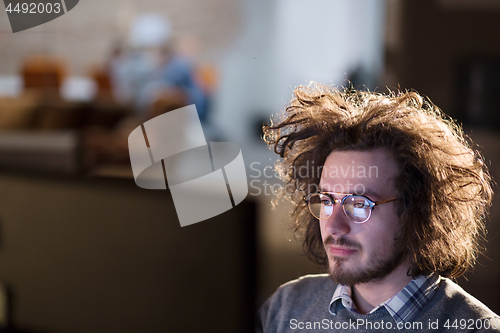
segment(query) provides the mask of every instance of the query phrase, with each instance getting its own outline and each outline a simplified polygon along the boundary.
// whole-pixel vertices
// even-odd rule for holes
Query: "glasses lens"
[[[350,196],[345,199],[344,202],[343,208],[346,214],[352,221],[360,223],[367,221],[371,214],[371,209],[369,201],[365,198],[360,196]]]
[[[332,200],[329,196],[324,194],[318,193],[319,194],[314,194],[309,197],[308,205],[309,209],[313,216],[321,220],[326,219],[332,215],[334,202]]]

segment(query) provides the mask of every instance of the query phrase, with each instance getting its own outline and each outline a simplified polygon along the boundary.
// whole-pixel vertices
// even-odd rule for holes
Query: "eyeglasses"
[[[320,220],[327,220],[333,213],[334,205],[339,202],[343,208],[345,215],[352,221],[356,223],[365,223],[370,217],[374,206],[398,200],[397,199],[393,199],[375,202],[361,195],[347,195],[340,199],[336,199],[330,195],[333,194],[339,194],[332,192],[319,192],[310,194],[304,198],[312,215]]]

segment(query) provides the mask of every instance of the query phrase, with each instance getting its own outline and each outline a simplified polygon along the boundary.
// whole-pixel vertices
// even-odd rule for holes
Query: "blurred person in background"
[[[161,15],[153,14],[143,14],[136,19],[131,26],[129,36],[130,51],[119,52],[111,62],[111,70],[115,96],[122,103],[132,103],[141,118],[149,119],[168,111],[192,104],[195,104],[201,120],[205,121],[207,117],[208,98],[197,79],[194,66],[190,60],[175,51],[172,45],[172,33],[169,21]]]
[[[116,42],[109,57],[105,62],[102,70],[106,75],[93,75],[103,91],[100,101],[116,103],[133,110],[132,114],[128,114],[111,130],[93,127],[86,131],[85,142],[87,149],[85,168],[89,169],[101,164],[118,164],[129,163],[128,144],[128,137],[132,130],[146,121],[160,115],[192,104],[196,105],[199,119],[203,124],[208,137],[217,139],[220,135],[207,120],[208,112],[208,102],[211,91],[207,90],[198,76],[198,70],[191,58],[177,51],[173,46],[171,26],[167,18],[157,14],[142,14],[136,18],[130,27],[127,43]],[[178,123],[175,128],[179,139],[189,139],[190,126],[197,123],[198,119],[189,118]],[[101,76],[108,79],[99,81]]]
[[[398,92],[385,95],[352,89],[340,90],[318,85],[308,87],[298,87],[282,119],[265,128],[266,141],[282,159],[277,166],[288,188],[294,189],[289,195],[296,207],[293,213],[295,231],[302,235],[305,252],[328,269],[328,274],[308,275],[282,285],[258,311],[256,332],[280,332],[340,330],[381,331],[397,330],[414,331],[465,331],[472,328],[475,332],[500,331],[500,317],[451,280],[463,275],[474,263],[481,250],[479,243],[485,232],[484,220],[492,200],[491,178],[481,155],[471,148],[471,144],[456,123],[448,118],[432,103],[415,92]]]

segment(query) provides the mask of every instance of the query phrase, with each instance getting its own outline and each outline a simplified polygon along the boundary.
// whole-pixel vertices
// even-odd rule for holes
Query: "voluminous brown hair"
[[[435,272],[445,277],[455,278],[462,275],[474,264],[481,249],[479,241],[484,238],[485,231],[484,220],[492,198],[491,179],[480,153],[472,149],[472,143],[454,121],[446,116],[432,103],[415,92],[390,92],[385,94],[349,89],[340,90],[326,86],[316,84],[305,87],[301,86],[294,89],[294,97],[286,108],[283,117],[264,128],[264,139],[281,158],[276,166],[288,190],[291,186],[294,190],[290,197],[296,207],[293,213],[295,233],[303,238],[304,251],[316,262],[327,266],[327,257],[322,241],[319,223],[309,212],[303,198],[311,188],[318,188],[321,172],[295,172],[304,168],[316,168],[323,165],[328,155],[333,151],[367,151],[382,148],[392,153],[399,166],[399,172],[394,181],[397,197],[396,205],[406,246],[412,262],[411,275],[428,274]]]

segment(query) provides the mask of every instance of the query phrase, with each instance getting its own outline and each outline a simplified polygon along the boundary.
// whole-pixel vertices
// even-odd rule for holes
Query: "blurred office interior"
[[[354,86],[383,92],[388,88],[414,89],[428,97],[446,113],[457,119],[485,155],[494,179],[500,177],[500,96],[500,3],[496,0],[312,0],[185,0],[81,0],[76,7],[57,19],[28,30],[12,33],[5,10],[0,11],[0,283],[0,326],[11,332],[251,332],[254,312],[280,284],[305,274],[324,272],[301,254],[301,247],[287,224],[291,208],[285,202],[273,209],[271,203],[280,184],[270,169],[277,158],[261,140],[261,127],[288,102],[295,86],[315,81],[340,86],[350,81]],[[231,141],[241,146],[249,183],[249,195],[240,206],[211,219],[181,229],[169,191],[144,190],[135,185],[129,159],[127,139],[132,130],[151,118],[190,104],[196,104],[207,141]],[[500,215],[497,195],[488,221],[487,252],[466,279],[458,279],[461,286],[496,312],[500,313]],[[188,137],[188,125],[179,127]]]

